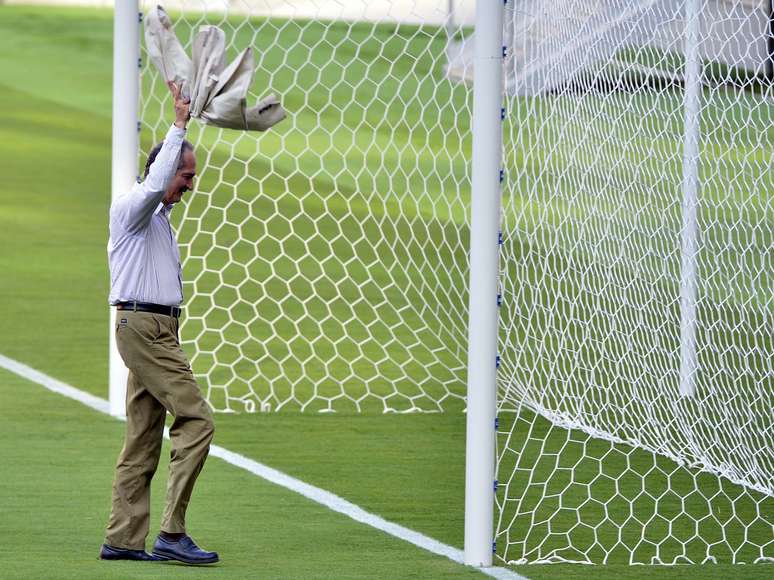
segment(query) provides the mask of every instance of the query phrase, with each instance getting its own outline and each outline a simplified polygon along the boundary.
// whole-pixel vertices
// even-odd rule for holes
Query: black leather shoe
[[[101,560],[124,560],[147,561],[158,561],[158,558],[154,557],[143,550],[132,550],[114,547],[103,543],[99,556]]]
[[[219,555],[215,552],[211,552],[200,549],[188,535],[182,537],[179,541],[174,542],[167,540],[160,536],[157,539],[153,548],[153,556],[159,559],[168,560],[174,560],[189,564],[211,564],[219,561]]]

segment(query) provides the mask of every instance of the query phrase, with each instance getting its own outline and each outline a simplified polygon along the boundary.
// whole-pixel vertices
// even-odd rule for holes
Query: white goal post
[[[138,176],[139,143],[140,51],[140,13],[138,0],[127,0],[115,3],[114,14],[113,57],[112,158],[111,187],[111,199],[115,198],[131,189]],[[126,385],[128,373],[118,351],[115,336],[116,312],[111,306],[109,318],[109,402],[111,415],[118,417],[125,416]]]
[[[252,45],[258,65],[250,100],[276,92],[289,118],[263,134],[219,129],[193,120],[188,131],[199,162],[197,187],[172,214],[183,258],[185,305],[180,338],[210,405],[218,412],[393,413],[467,412],[465,563],[476,565],[568,562],[669,564],[693,562],[753,563],[774,561],[774,93],[774,20],[769,0],[555,0],[303,2],[177,0],[166,6],[186,51],[200,25],[216,25],[225,31],[230,57]],[[128,190],[143,154],[163,136],[169,122],[166,88],[141,43],[142,13],[156,2],[123,1],[115,3],[112,195]],[[123,415],[126,371],[115,349],[111,312],[110,404],[112,414]]]

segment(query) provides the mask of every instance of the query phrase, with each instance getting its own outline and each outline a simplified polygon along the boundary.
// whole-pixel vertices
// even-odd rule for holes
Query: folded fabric
[[[172,21],[161,6],[155,6],[145,19],[145,38],[148,55],[166,81],[173,81],[182,87],[182,94],[191,99],[190,114],[208,124],[224,128],[265,131],[286,117],[286,113],[276,96],[271,93],[251,108],[247,108],[247,95],[253,80],[255,65],[252,49],[248,47],[241,52],[234,61],[226,66],[226,44],[224,32],[216,26],[207,25],[201,27],[194,40],[192,53],[193,59],[189,58],[174,32]]]

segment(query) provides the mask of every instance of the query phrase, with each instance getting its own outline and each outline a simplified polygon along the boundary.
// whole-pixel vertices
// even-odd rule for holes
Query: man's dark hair
[[[150,152],[146,161],[143,179],[147,178],[151,166],[155,160],[163,145],[163,142],[156,145]],[[181,148],[178,169],[183,165],[183,154],[187,151],[193,151],[193,145],[186,140],[183,140]]]

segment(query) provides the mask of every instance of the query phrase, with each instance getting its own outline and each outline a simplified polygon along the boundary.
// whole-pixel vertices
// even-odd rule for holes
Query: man
[[[116,339],[119,352],[129,371],[126,398],[127,417],[125,443],[117,462],[112,494],[112,509],[100,558],[107,560],[175,560],[190,564],[204,564],[218,562],[218,553],[201,550],[186,533],[185,514],[194,484],[207,456],[214,429],[211,412],[194,378],[188,362],[179,344],[178,321],[182,299],[182,278],[176,239],[168,219],[171,209],[194,184],[196,161],[192,145],[184,140],[189,114],[189,100],[182,98],[180,88],[171,83],[176,118],[163,143],[150,152],[143,181],[113,202],[110,213],[110,236],[108,251],[111,279],[110,303],[117,308]],[[150,482],[158,466],[167,411],[175,418],[170,430],[172,448],[165,508],[160,531],[151,555],[145,552],[145,540],[149,530]]]

